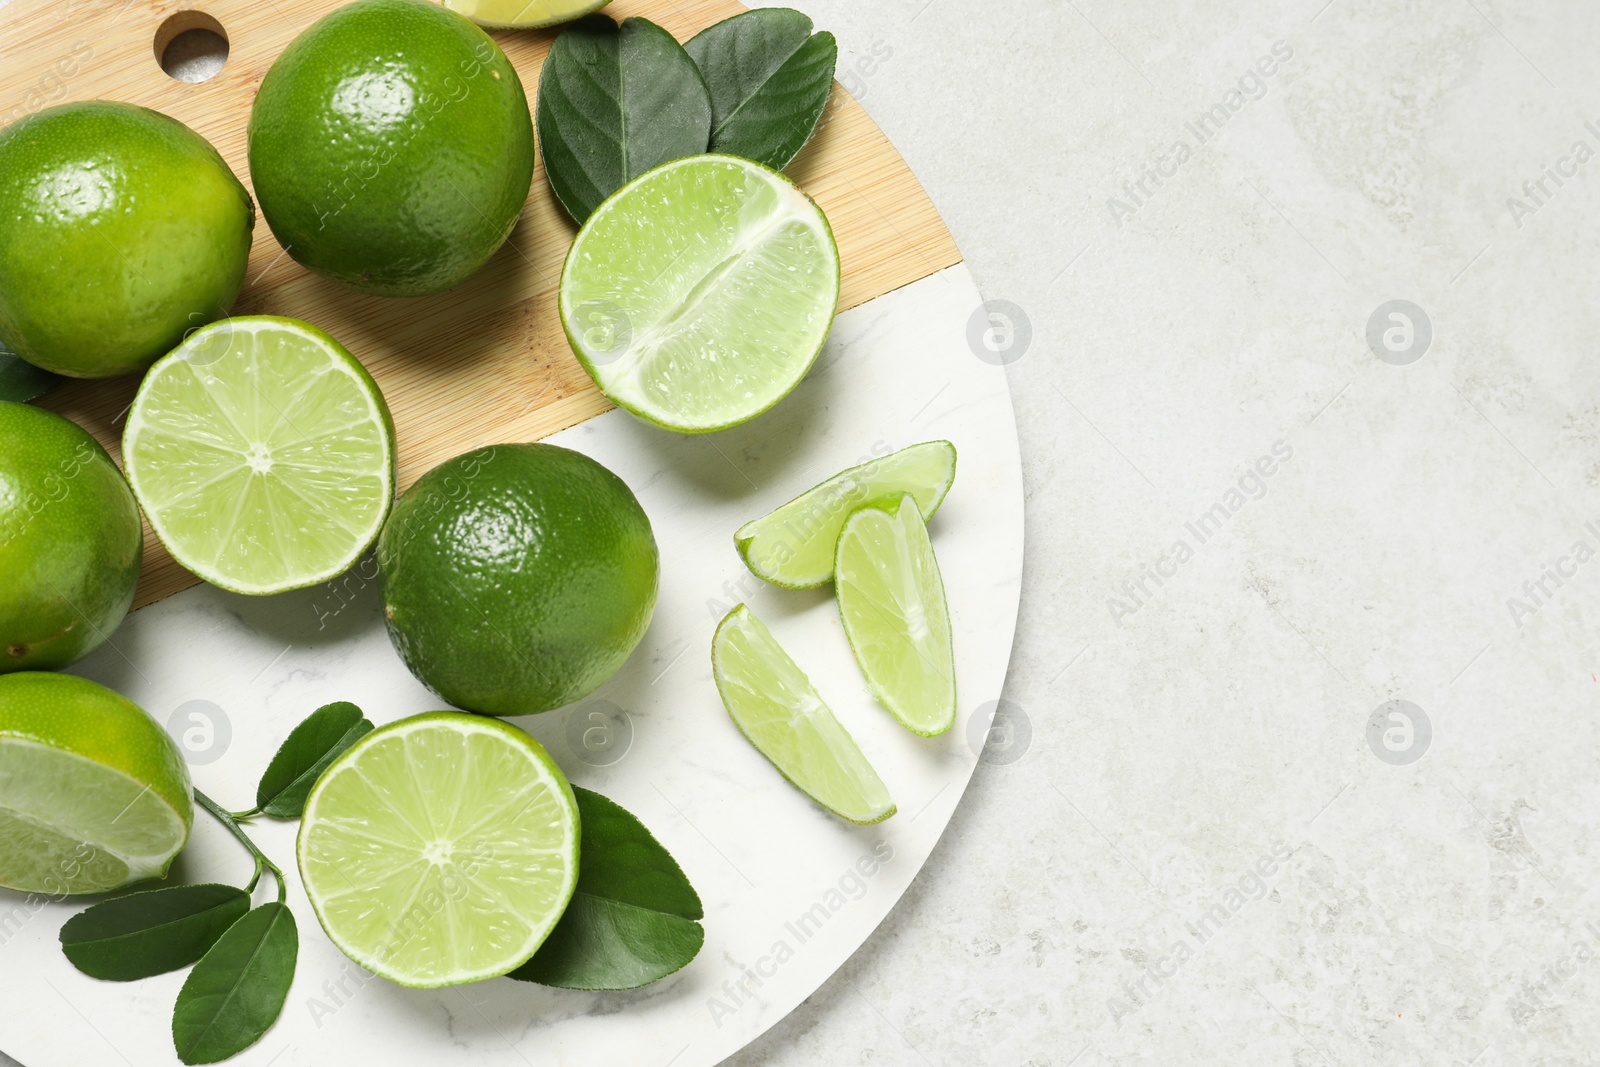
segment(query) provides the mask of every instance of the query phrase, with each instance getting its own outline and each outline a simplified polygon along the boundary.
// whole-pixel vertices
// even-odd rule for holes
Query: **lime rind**
[[[177,562],[207,582],[238,594],[265,595],[314,585],[347,571],[375,541],[393,502],[397,478],[393,421],[378,387],[364,367],[332,337],[308,323],[269,315],[226,319],[202,328],[151,367],[131,405],[122,444],[128,480],[155,534]]]
[[[0,736],[0,869],[0,885],[22,892],[57,894],[101,893],[140,880],[162,877],[188,840],[191,825],[156,791],[123,772],[86,757],[26,738]]]
[[[580,825],[576,800],[564,775],[542,746],[524,731],[495,719],[458,712],[434,712],[408,718],[370,732],[331,764],[308,795],[297,844],[297,860],[308,899],[330,940],[355,963],[398,984],[414,988],[439,988],[504,975],[530,959],[558,922],[577,886]]]
[[[664,163],[624,185],[589,216],[571,245],[563,267],[559,306],[564,331],[577,358],[610,402],[661,428],[687,434],[718,432],[746,422],[775,407],[805,377],[821,352],[837,309],[842,273],[831,226],[820,208],[785,175],[742,157],[707,153]],[[679,218],[666,220],[664,205],[675,205]],[[821,269],[821,279],[804,281]],[[706,209],[690,216],[691,205]]]
[[[837,543],[835,589],[841,624],[873,696],[909,730],[926,738],[941,735],[953,727],[956,713],[956,686],[951,624],[943,584],[924,520],[913,497],[908,494],[889,504],[860,508],[849,517]]]
[[[547,27],[573,20],[598,10],[610,0],[496,0],[444,0],[445,7],[469,19],[480,26],[491,29],[530,29]]]
[[[925,518],[932,519],[948,492],[956,474],[957,455],[954,445],[945,439],[915,444],[841,471],[763,516],[741,526],[734,534],[735,545],[749,571],[771,584],[793,589],[817,587],[833,580],[837,540],[848,518],[857,508],[911,494]]]
[[[761,621],[742,604],[730,611],[717,626],[712,645],[713,676],[731,719],[750,742],[792,784],[824,808],[849,822],[866,825],[882,822],[898,811],[887,788],[855,741],[804,674]]]

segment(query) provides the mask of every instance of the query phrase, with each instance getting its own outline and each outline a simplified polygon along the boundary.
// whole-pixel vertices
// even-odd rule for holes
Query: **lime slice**
[[[395,487],[393,427],[380,391],[360,363],[334,339],[312,325],[289,319],[263,316],[228,319],[200,329],[150,368],[131,406],[122,443],[127,476],[154,532],[176,561],[211,584],[239,593],[269,594],[312,585],[346,571],[375,540],[392,503]]]
[[[714,677],[724,704],[735,724],[784,777],[824,808],[849,821],[861,824],[880,823],[898,810],[887,789],[863,753],[803,673],[760,620],[741,604],[726,615],[714,634],[712,656]]]
[[[776,404],[801,380],[816,358],[831,325],[839,296],[840,262],[828,222],[816,205],[784,176],[752,161],[725,155],[699,155],[666,163],[633,180],[600,205],[583,225],[568,253],[561,282],[560,313],[571,347],[604,394],[617,405],[666,428],[687,434],[720,430],[747,421]]]
[[[936,736],[950,730],[957,710],[951,627],[943,585],[924,520],[913,497],[908,494],[888,504],[860,509],[849,517],[837,543],[835,589],[841,621],[856,658],[874,695],[907,728],[923,736]]]
[[[405,719],[367,734],[329,766],[307,797],[296,853],[306,893],[328,937],[356,964],[402,985],[426,989],[504,975],[530,958],[555,926],[575,890],[578,868],[579,821],[572,789],[544,748],[526,733],[501,721],[458,712],[433,712]]]
[[[609,0],[444,0],[444,6],[484,27],[504,29],[519,29],[544,27],[571,20],[595,11],[604,6]]]
[[[951,442],[940,440],[913,445],[841,472],[762,517],[746,523],[734,533],[737,550],[752,573],[771,583],[789,588],[806,588],[824,584],[834,577],[835,551],[839,535],[850,513],[866,504],[898,498],[902,494],[911,493],[923,514],[931,518],[941,504],[955,477],[956,451]]]
[[[55,894],[99,893],[137,881],[164,876],[170,863],[187,841],[193,816],[189,774],[174,742],[148,714],[119,694],[84,678],[41,672],[22,672],[0,677],[0,886],[24,892]]]

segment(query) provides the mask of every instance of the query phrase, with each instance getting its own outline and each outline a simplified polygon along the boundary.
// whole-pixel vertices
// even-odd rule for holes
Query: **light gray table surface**
[[[1600,708],[1600,433],[1597,275],[1600,7],[1571,0],[1112,3],[1108,0],[799,0],[841,43],[840,74],[925,183],[988,299],[1010,301],[1027,316],[1032,340],[1009,367],[1027,484],[1027,572],[1006,699],[1032,736],[983,765],[931,861],[876,935],[807,1003],[726,1066],[1233,1064],[1569,1065],[1594,1062],[1600,1042],[1600,857],[1588,846],[1597,811],[1596,718]]]

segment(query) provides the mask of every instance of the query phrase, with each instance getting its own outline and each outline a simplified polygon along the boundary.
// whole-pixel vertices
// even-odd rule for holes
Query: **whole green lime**
[[[658,585],[659,556],[648,518],[627,484],[596,461],[578,452],[547,444],[505,444],[451,458],[422,477],[398,500],[377,544],[377,560],[389,635],[402,660],[425,685],[456,706],[485,714],[516,715],[546,711],[584,697],[616,672],[640,641],[651,619]]]
[[[48,108],[0,130],[0,340],[29,363],[66,376],[98,378],[140,371],[178,344],[186,331],[225,316],[242,286],[255,214],[247,192],[212,145],[186,125],[157,112],[125,103],[91,101]]]
[[[131,604],[141,562],[143,542],[139,513],[129,485],[103,448],[85,430],[59,415],[25,404],[0,401],[0,590],[0,672],[52,669],[70,664],[100,645],[117,627]]]
[[[37,893],[96,893],[165,874],[171,861],[186,843],[194,821],[190,775],[175,743],[157,722],[130,700],[91,680],[49,672],[24,672],[0,677],[0,886]]]
[[[302,265],[362,292],[393,296],[423,295],[452,288],[480,269],[510,235],[530,188],[534,155],[531,116],[518,74],[493,40],[469,20],[426,0],[359,0],[324,17],[292,41],[267,72],[254,103],[249,126],[249,165],[263,214],[279,242]]]

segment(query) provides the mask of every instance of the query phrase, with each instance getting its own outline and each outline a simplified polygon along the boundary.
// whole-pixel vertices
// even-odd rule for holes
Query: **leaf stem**
[[[196,787],[194,791],[195,800],[218,820],[241,842],[251,855],[255,863],[254,875],[245,889],[252,892],[258,883],[264,868],[272,872],[276,880],[278,902],[283,903],[286,898],[286,882],[281,869],[265,855],[245,833],[236,816],[225,809]]]

